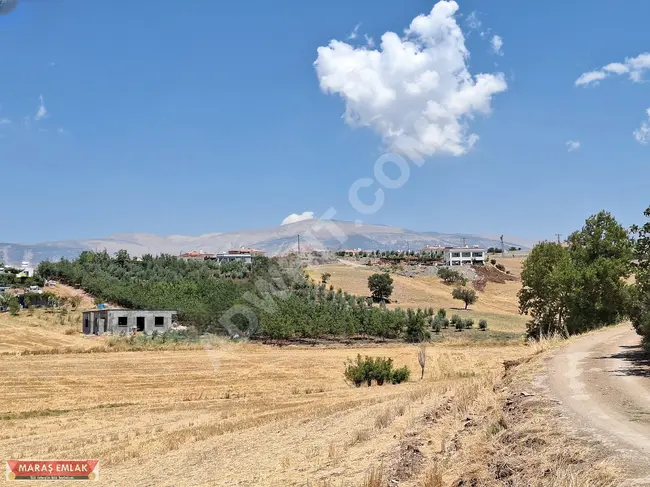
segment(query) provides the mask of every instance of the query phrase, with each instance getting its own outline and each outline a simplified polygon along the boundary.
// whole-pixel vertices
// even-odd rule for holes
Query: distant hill
[[[417,232],[402,228],[382,225],[358,224],[353,222],[337,221],[306,220],[297,223],[262,229],[223,233],[214,233],[197,236],[160,236],[143,233],[120,234],[103,238],[22,244],[0,243],[0,254],[5,263],[17,264],[26,259],[35,264],[42,261],[76,257],[83,250],[106,250],[111,253],[124,249],[134,256],[165,253],[174,255],[193,250],[203,250],[207,252],[225,251],[232,248],[251,247],[265,251],[270,255],[284,253],[297,249],[300,234],[301,250],[347,249],[352,248],[388,250],[417,250],[427,245],[461,245],[465,237],[467,246],[477,245],[485,247],[500,247],[500,242],[497,235],[450,234],[435,232]],[[514,246],[526,249],[534,245],[533,241],[507,236],[504,243],[506,247]]]

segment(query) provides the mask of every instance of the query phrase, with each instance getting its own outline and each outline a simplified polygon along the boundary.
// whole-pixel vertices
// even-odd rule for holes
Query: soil
[[[549,361],[548,379],[552,395],[559,400],[570,425],[580,434],[593,437],[611,447],[627,468],[627,483],[621,485],[650,485],[650,462],[647,457],[650,450],[650,360],[641,346],[641,339],[629,324],[603,330],[578,339],[569,346],[557,351]]]

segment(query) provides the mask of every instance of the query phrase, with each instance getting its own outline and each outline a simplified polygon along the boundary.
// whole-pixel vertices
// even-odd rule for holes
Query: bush
[[[408,381],[410,377],[410,371],[407,366],[403,366],[403,367],[396,369],[392,372],[391,379],[392,384],[398,384],[402,382]]]
[[[392,377],[393,370],[392,359],[388,358],[381,358],[377,357],[373,362],[370,368],[371,372],[370,374],[370,378],[375,380],[378,386],[382,386],[386,380],[390,381]]]
[[[437,334],[441,332],[442,324],[442,319],[440,319],[437,317],[432,320],[432,328],[433,332]]]
[[[450,320],[446,318],[444,318],[441,324],[443,329],[448,329],[450,324]]]
[[[462,318],[457,314],[453,314],[451,318],[450,323],[455,326],[457,324],[462,322]]]
[[[345,378],[359,388],[364,382],[370,387],[374,380],[379,387],[388,382],[395,384],[408,380],[411,371],[405,366],[399,369],[393,369],[393,361],[391,358],[381,357],[374,358],[366,356],[364,359],[358,354],[355,362],[348,359],[344,373]]]
[[[446,309],[442,308],[440,308],[437,314],[442,318],[446,318]]]
[[[467,279],[463,277],[459,271],[444,267],[438,270],[438,276],[442,279],[443,283],[448,284],[460,284],[464,285],[467,283]]]
[[[497,263],[496,259],[491,259],[490,262],[493,266],[494,265]]]
[[[465,319],[463,323],[465,328],[468,329],[472,329],[474,324],[474,320],[470,318],[466,319]]]
[[[478,325],[480,330],[485,331],[487,330],[487,320],[483,319],[481,319]]]
[[[429,338],[429,335],[426,329],[425,314],[419,309],[415,312],[411,309],[407,310],[406,340],[411,343],[416,343],[421,342]]]
[[[495,264],[495,267],[503,272],[507,271],[506,270],[505,266],[502,264],[499,263]]]
[[[460,318],[454,323],[452,319],[452,323],[454,324],[456,331],[461,331],[464,329],[465,325],[465,323],[463,319]]]

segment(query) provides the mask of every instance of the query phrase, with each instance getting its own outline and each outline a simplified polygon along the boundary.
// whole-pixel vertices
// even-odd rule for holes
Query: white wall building
[[[486,257],[486,250],[481,248],[472,248],[465,247],[461,248],[444,248],[444,261],[447,266],[465,265],[480,264],[484,264]]]

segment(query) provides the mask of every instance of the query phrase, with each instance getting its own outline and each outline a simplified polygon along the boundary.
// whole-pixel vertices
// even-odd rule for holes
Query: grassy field
[[[451,298],[452,286],[443,284],[439,278],[432,276],[408,277],[392,274],[394,281],[394,290],[389,307],[414,308],[446,308],[449,316],[453,314],[474,318],[477,323],[480,318],[487,318],[490,328],[496,331],[513,332],[521,332],[525,330],[526,317],[518,314],[517,293],[521,286],[521,281],[510,281],[503,284],[488,283],[485,292],[479,293],[478,302],[465,311],[462,302]],[[328,282],[336,289],[340,288],[348,293],[364,296],[368,296],[367,278],[378,271],[376,269],[342,264],[332,264],[314,267],[307,270],[310,277],[319,283],[321,274],[330,273],[331,277]],[[519,276],[523,260],[519,258],[496,259],[503,264],[515,276]]]
[[[440,449],[449,431],[475,399],[476,388],[488,388],[502,371],[502,361],[523,356],[530,352],[525,346],[490,348],[429,347],[425,378],[404,384],[354,388],[343,382],[343,362],[359,353],[392,357],[397,365],[408,364],[415,376],[419,370],[416,347],[404,345],[364,349],[329,349],[273,348],[260,345],[226,343],[212,350],[181,352],[154,352],[0,357],[0,380],[4,392],[0,400],[0,458],[101,458],[105,485],[304,485],[327,479],[342,479],[350,486],[361,482],[371,466],[391,463],[393,455],[424,415],[439,403],[450,401],[454,405],[447,422],[430,431],[430,450]]]

